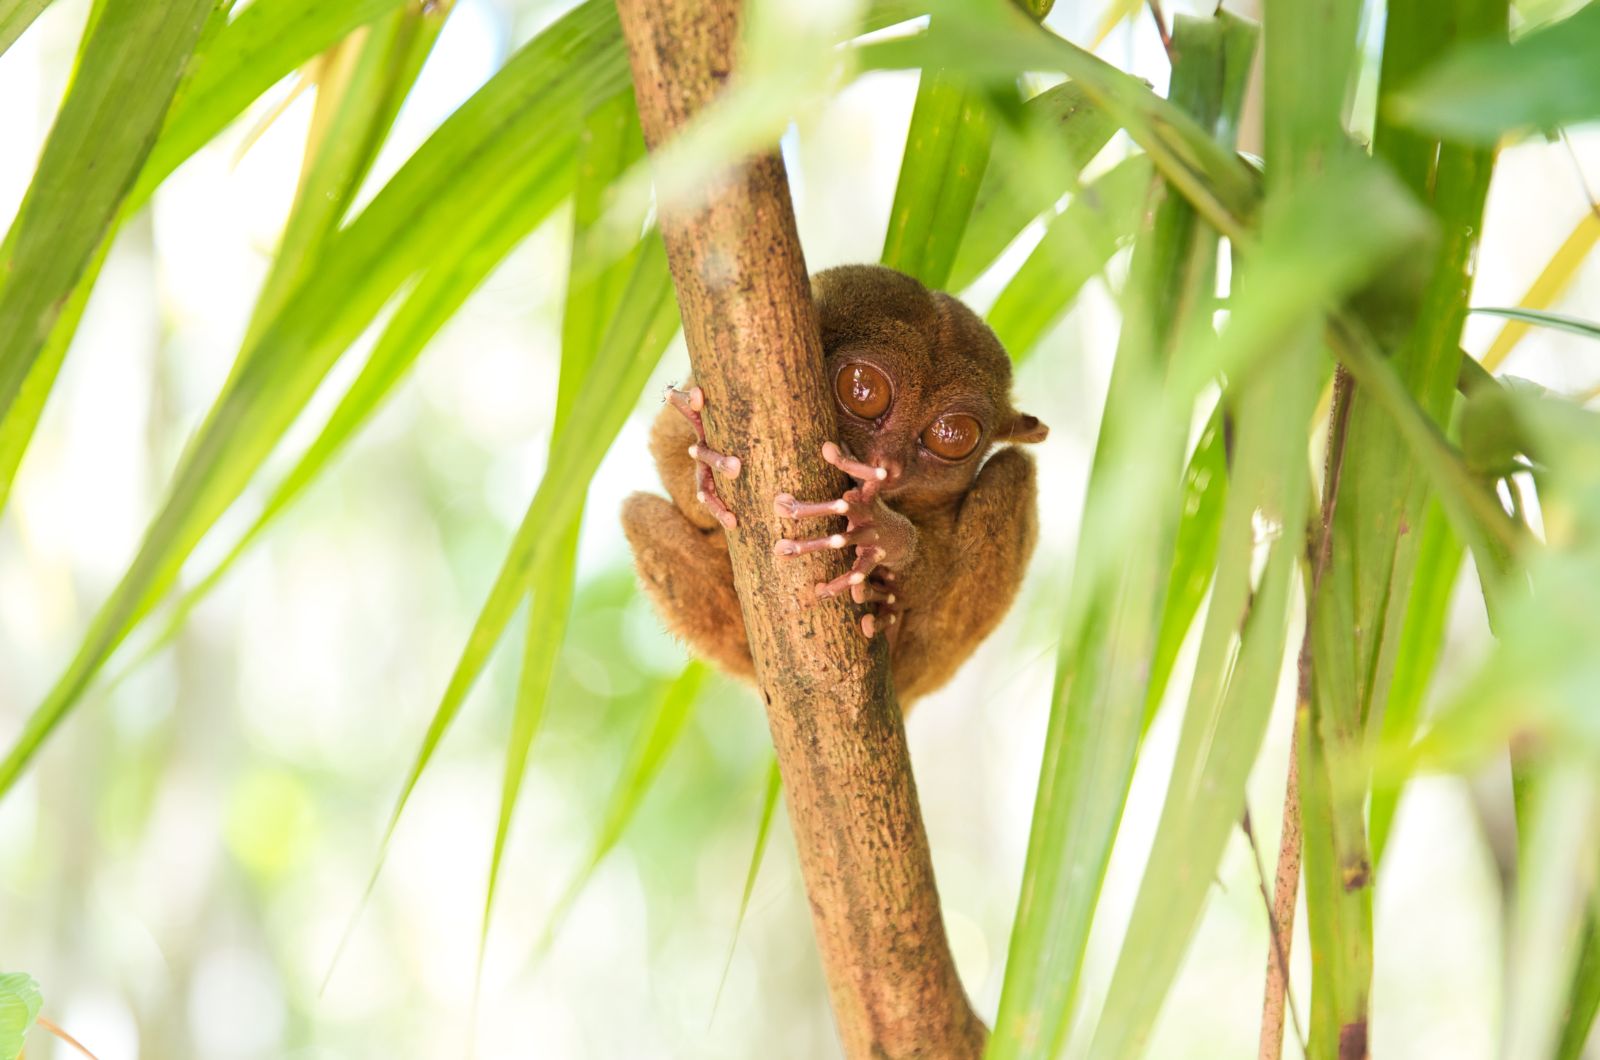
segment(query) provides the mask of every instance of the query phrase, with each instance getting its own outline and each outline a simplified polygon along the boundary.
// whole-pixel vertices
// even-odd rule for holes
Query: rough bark
[[[717,486],[740,523],[728,536],[734,574],[779,764],[832,1004],[846,1052],[851,1057],[978,1057],[986,1034],[962,990],[949,952],[899,710],[881,639],[869,646],[847,601],[812,602],[814,585],[843,570],[843,557],[831,554],[775,559],[771,543],[785,534],[771,503],[779,491],[805,497],[838,496],[846,483],[819,455],[836,428],[809,284],[781,158],[774,152],[751,158],[708,187],[695,204],[664,204],[659,220],[674,278],[695,381],[706,393],[705,422],[710,446],[741,458],[742,474]],[[738,0],[618,0],[646,142],[653,152],[723,88],[732,70],[737,34]]]

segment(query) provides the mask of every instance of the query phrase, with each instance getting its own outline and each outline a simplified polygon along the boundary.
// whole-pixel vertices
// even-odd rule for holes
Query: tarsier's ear
[[[1048,436],[1049,428],[1034,416],[1025,414],[1016,414],[1009,425],[1002,430],[997,440],[1018,443],[1036,443],[1044,441]]]

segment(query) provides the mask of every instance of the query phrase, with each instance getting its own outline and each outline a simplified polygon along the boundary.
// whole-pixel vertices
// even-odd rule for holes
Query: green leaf
[[[183,456],[173,486],[123,579],[96,615],[73,661],[31,718],[0,768],[0,793],[6,792],[48,734],[77,701],[109,656],[173,583],[183,562],[222,512],[233,502],[310,398],[333,363],[404,283],[426,267],[469,254],[477,230],[471,219],[500,210],[519,195],[534,198],[551,210],[566,193],[576,130],[586,101],[610,98],[625,85],[626,67],[613,8],[599,0],[590,0],[536,37],[431,136],[352,223],[331,240],[316,269],[300,284],[259,340],[242,353],[233,375]]]
[[[1503,40],[1465,43],[1387,100],[1387,112],[1394,120],[1467,142],[1492,145],[1505,133],[1545,130],[1600,119],[1600,66],[1594,59],[1600,52],[1600,6],[1591,2],[1563,21],[1537,29],[1511,44]]]
[[[297,193],[271,266],[259,293],[243,346],[248,348],[280,311],[290,293],[317,262],[328,240],[337,232],[439,33],[449,7],[429,9],[409,6],[381,17],[361,37],[348,37],[324,53],[306,159]]]
[[[136,205],[144,202],[175,169],[233,122],[247,106],[284,78],[362,26],[394,11],[410,0],[347,0],[341,3],[327,3],[322,0],[253,0],[197,54],[192,73],[182,82],[158,141],[130,199]],[[419,16],[437,23],[444,11]]]
[[[1382,720],[1380,742],[1404,746],[1412,741],[1420,725],[1423,702],[1443,648],[1451,598],[1461,570],[1464,547],[1450,525],[1442,506],[1435,500],[1430,503],[1422,528],[1412,583],[1398,646],[1387,706]],[[1370,837],[1373,864],[1381,866],[1400,793],[1395,787],[1383,786],[1372,790],[1370,812]]]
[[[1000,1006],[988,1052],[991,1057],[1052,1057],[1059,1052],[1072,1016],[1084,951],[1143,732],[1146,681],[1182,498],[1188,415],[1161,416],[1169,365],[1196,331],[1209,328],[1216,285],[1217,233],[1202,224],[1193,208],[1160,180],[1149,184],[1145,226],[1136,245],[1124,302],[1123,328],[1098,441],[1061,648],[1029,849]],[[1181,61],[1174,67],[1173,96],[1207,126],[1229,128],[1239,105],[1257,34],[1250,25],[1225,15],[1212,20],[1180,19]],[[1149,499],[1150,517],[1126,521],[1116,496],[1130,490]]]
[[[153,144],[184,67],[206,21],[212,0],[108,0],[84,47],[83,62],[57,116],[33,178],[4,243],[0,265],[0,422],[6,419],[78,283],[113,226],[121,204]]]
[[[1519,857],[1506,988],[1504,1054],[1509,1057],[1553,1057],[1562,1032],[1565,1004],[1592,907],[1593,869],[1600,859],[1595,840],[1600,819],[1600,796],[1590,762],[1552,762],[1536,772],[1530,782],[1527,834],[1519,836]]]
[[[882,254],[883,263],[913,276],[932,289],[944,288],[987,166],[994,132],[992,116],[985,95],[965,80],[942,71],[926,70],[922,75],[907,136],[906,146]]]
[[[644,721],[629,752],[602,819],[601,827],[578,872],[565,889],[553,909],[539,951],[545,950],[573,904],[600,863],[621,838],[669,753],[675,747],[696,703],[708,671],[704,663],[692,660],[668,686]]]
[[[590,259],[595,245],[588,240],[591,229],[601,218],[605,194],[646,151],[632,92],[626,90],[595,108],[586,118],[580,140],[574,196],[574,226],[568,289],[563,320],[562,365],[553,430],[558,435],[566,429],[577,396],[592,373],[605,338],[604,323],[617,315],[630,274],[644,254],[643,246],[613,262],[601,264]],[[532,592],[521,679],[518,686],[511,736],[507,745],[501,801],[486,891],[479,954],[480,969],[489,930],[499,872],[530,749],[545,712],[550,683],[565,635],[572,598],[582,515],[581,504],[550,551],[538,560],[532,572]]]
[[[1587,915],[1581,937],[1578,957],[1569,988],[1559,1043],[1553,1054],[1554,1060],[1580,1060],[1600,1007],[1600,922],[1592,906]]]
[[[1502,317],[1528,324],[1551,328],[1593,339],[1600,339],[1600,324],[1556,313],[1517,308],[1472,307],[1471,312],[1478,314]]]
[[[0,1060],[16,1060],[23,1048],[27,1031],[34,1023],[42,1006],[42,999],[38,984],[32,977],[22,973],[0,973]]]
[[[1178,654],[1209,587],[1217,558],[1222,515],[1227,494],[1228,471],[1223,406],[1219,404],[1202,432],[1184,474],[1182,508],[1177,527],[1173,558],[1153,654],[1144,708],[1144,727],[1147,731],[1163,697]]]
[[[577,549],[582,523],[581,510],[532,572],[532,599],[510,735],[507,743],[500,804],[486,888],[480,938],[478,963],[480,972],[489,931],[501,865],[509,835],[511,823],[533,740],[542,724],[551,681],[566,633],[574,589]]]
[[[1042,239],[995,300],[986,319],[1014,360],[1020,364],[1031,356],[1041,338],[1065,314],[1087,282],[1102,271],[1119,246],[1131,238],[1140,223],[1151,175],[1150,164],[1142,155],[1125,160],[1079,192],[1061,213],[1050,220]]]
[[[731,967],[739,938],[763,860],[776,808],[782,792],[782,779],[777,759],[774,755],[767,765],[764,795],[757,831],[744,883],[738,910],[713,1005],[713,1016],[717,1007]]]
[[[407,800],[530,586],[533,573],[557,544],[559,532],[579,513],[591,476],[627,416],[679,323],[665,251],[657,235],[647,240],[597,358],[573,401],[571,415],[553,435],[547,468],[474,625],[391,813],[368,888],[369,894]]]
[[[1224,149],[1184,111],[1152,93],[1144,83],[1041,27],[1010,0],[973,0],[967,3],[940,0],[929,5],[935,16],[925,33],[862,45],[855,52],[864,68],[944,67],[977,78],[1010,78],[1028,71],[1058,71],[1072,78],[1093,102],[1144,149],[1163,176],[1193,204],[1201,216],[1229,238],[1243,238],[1257,198],[1254,176],[1232,151]]]
[[[1015,129],[1000,124],[995,133],[990,163],[986,168],[947,283],[950,290],[962,290],[985,271],[1030,221],[1051,209],[1066,190],[1076,190],[1078,173],[1102,150],[1117,128],[1107,115],[1092,103],[1082,87],[1069,80],[1029,99],[1020,109]]]
[[[4,53],[23,34],[43,11],[53,0],[0,0],[0,55]]]

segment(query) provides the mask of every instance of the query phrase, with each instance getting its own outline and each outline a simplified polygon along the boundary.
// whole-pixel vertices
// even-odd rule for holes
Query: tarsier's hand
[[[892,631],[898,620],[897,596],[894,591],[894,570],[909,562],[915,547],[915,530],[906,518],[888,507],[878,495],[888,471],[846,457],[834,442],[823,445],[822,458],[861,483],[833,501],[803,502],[786,493],[776,496],[774,506],[778,516],[793,519],[844,515],[848,524],[843,532],[810,539],[780,539],[773,547],[777,556],[795,556],[824,549],[856,548],[856,558],[850,570],[831,581],[815,586],[817,598],[835,597],[848,589],[854,602],[872,604],[874,610],[861,618],[861,631],[869,639],[881,630]]]
[[[705,402],[703,391],[696,385],[685,392],[669,385],[664,398],[688,419],[697,434],[697,442],[688,447],[688,455],[698,462],[697,498],[728,531],[737,527],[737,520],[718,495],[712,472],[717,470],[731,478],[737,478],[743,466],[739,458],[722,454],[709,448],[701,415]]]

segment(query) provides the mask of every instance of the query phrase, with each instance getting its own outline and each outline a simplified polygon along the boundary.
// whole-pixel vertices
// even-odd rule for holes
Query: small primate
[[[869,607],[859,626],[868,639],[882,632],[889,639],[893,677],[903,704],[941,687],[1001,620],[1014,600],[1037,537],[1035,468],[1031,455],[1009,446],[989,455],[997,444],[1041,442],[1049,429],[1011,405],[1011,361],[993,332],[963,303],[884,266],[844,266],[823,271],[812,278],[828,375],[838,406],[841,444],[825,443],[821,456],[858,482],[838,499],[803,501],[785,493],[774,498],[775,510],[796,528],[772,547],[780,557],[827,549],[855,549],[851,570],[814,590],[820,599],[844,594]],[[671,500],[638,492],[625,501],[622,518],[642,582],[672,632],[732,675],[751,680],[754,670],[724,537],[737,521],[716,492],[716,475],[737,476],[740,460],[708,448],[701,421],[704,393],[691,384],[670,391],[652,430],[651,449]]]

